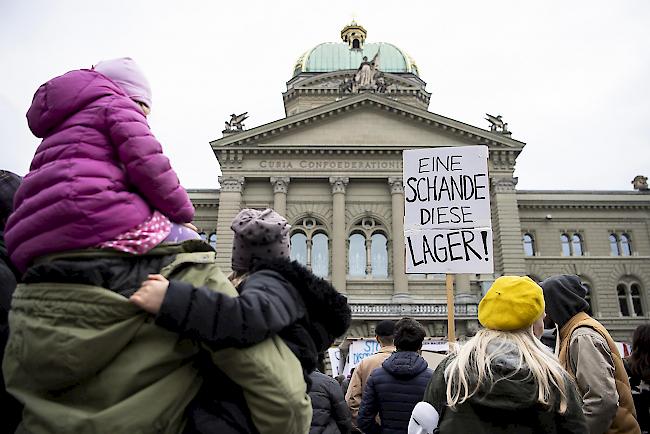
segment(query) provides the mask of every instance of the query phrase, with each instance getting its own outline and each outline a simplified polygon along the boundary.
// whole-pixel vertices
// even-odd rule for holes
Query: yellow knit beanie
[[[483,326],[489,329],[507,331],[523,329],[531,326],[544,312],[545,306],[542,288],[527,276],[502,276],[496,280],[480,303],[478,309],[478,319]]]

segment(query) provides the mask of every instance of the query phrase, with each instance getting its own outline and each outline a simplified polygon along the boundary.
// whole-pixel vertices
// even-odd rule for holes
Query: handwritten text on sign
[[[405,239],[407,254],[407,273],[493,273],[492,237],[490,211],[489,182],[487,163],[488,150],[486,146],[462,146],[404,151],[403,175],[405,202]]]

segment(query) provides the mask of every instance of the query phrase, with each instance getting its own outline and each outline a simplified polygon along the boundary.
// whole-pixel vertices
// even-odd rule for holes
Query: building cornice
[[[614,210],[619,209],[634,209],[641,210],[650,208],[650,201],[637,203],[633,202],[619,203],[587,203],[563,202],[565,203],[557,202],[546,202],[526,203],[518,200],[518,208],[523,209],[602,209]]]
[[[528,262],[548,261],[548,260],[565,262],[586,261],[594,260],[597,261],[610,261],[623,262],[627,261],[642,262],[646,262],[650,260],[650,256],[635,255],[629,256],[563,256],[557,255],[559,256],[527,256],[523,259]]]
[[[519,209],[646,209],[650,207],[650,194],[644,192],[634,191],[579,191],[573,190],[565,191],[559,190],[555,191],[547,190],[524,190],[522,191],[517,191],[517,201]]]
[[[220,190],[218,189],[186,189],[191,201],[196,208],[218,208],[219,204]]]

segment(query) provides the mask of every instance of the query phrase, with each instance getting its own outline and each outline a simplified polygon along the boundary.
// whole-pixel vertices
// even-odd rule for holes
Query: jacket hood
[[[325,351],[334,341],[338,337],[344,334],[350,326],[351,318],[351,311],[346,297],[341,294],[328,282],[321,278],[316,276],[299,263],[285,258],[277,258],[257,263],[251,271],[270,270],[277,272],[287,279],[294,287],[301,297],[307,311],[309,332],[315,342],[319,352]]]
[[[27,117],[29,128],[36,137],[43,138],[73,114],[97,99],[111,95],[121,95],[128,98],[118,85],[97,71],[81,69],[69,72],[53,79],[41,85],[34,95],[31,105],[27,113]]]
[[[494,343],[487,346],[487,350],[492,356],[492,370],[495,380],[491,387],[481,385],[478,391],[468,400],[482,406],[510,410],[528,408],[536,405],[537,399],[537,389],[534,378],[527,364],[518,369],[519,359],[519,350],[513,344],[507,343],[502,344]]]
[[[540,283],[544,293],[544,297],[546,305],[546,312],[550,319],[561,328],[574,316],[578,313],[588,311],[589,305],[585,298],[588,290],[583,286],[579,277],[575,275],[558,275],[549,278]]]
[[[382,363],[382,367],[394,377],[402,379],[409,379],[415,377],[428,368],[428,365],[425,359],[415,352],[405,351],[396,351]]]

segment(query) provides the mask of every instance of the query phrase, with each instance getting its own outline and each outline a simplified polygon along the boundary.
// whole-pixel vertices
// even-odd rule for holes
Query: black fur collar
[[[292,261],[287,258],[274,258],[258,262],[251,271],[270,270],[279,273],[291,283],[302,298],[307,309],[309,320],[320,324],[328,334],[335,338],[344,334],[350,326],[351,316],[351,311],[345,296],[341,294],[327,281],[315,275],[305,267],[296,261]]]

